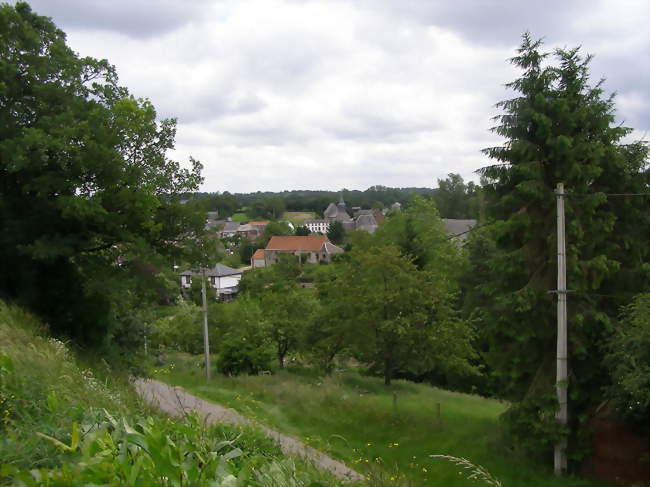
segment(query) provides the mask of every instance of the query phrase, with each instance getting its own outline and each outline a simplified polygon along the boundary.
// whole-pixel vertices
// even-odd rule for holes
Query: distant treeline
[[[348,208],[357,207],[382,209],[398,201],[406,207],[415,195],[434,200],[442,218],[478,218],[478,186],[471,182],[465,184],[461,176],[450,173],[447,179],[438,180],[438,188],[413,187],[405,188],[394,188],[383,186],[373,186],[364,191],[344,189],[340,191],[308,190],[297,190],[277,192],[233,193],[213,193],[201,192],[185,196],[205,201],[206,210],[219,212],[220,217],[226,218],[243,209],[252,217],[277,218],[284,211],[311,211],[320,216],[331,202],[338,202],[342,194]]]

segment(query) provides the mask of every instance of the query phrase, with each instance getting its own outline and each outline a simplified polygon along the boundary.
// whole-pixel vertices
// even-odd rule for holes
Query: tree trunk
[[[278,344],[277,353],[278,362],[281,369],[284,369],[284,358],[286,354],[286,350],[284,348],[281,344]]]
[[[384,382],[386,386],[390,386],[391,384],[392,372],[392,364],[390,358],[386,358],[384,361]]]

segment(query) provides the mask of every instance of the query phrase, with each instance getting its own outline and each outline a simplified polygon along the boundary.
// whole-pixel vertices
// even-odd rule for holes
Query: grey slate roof
[[[207,219],[206,222],[205,226],[205,230],[218,229],[222,227],[225,223],[225,220],[219,220]]]
[[[378,225],[375,218],[372,214],[361,214],[356,220],[356,230],[364,230],[370,232],[368,233],[373,233],[376,229]]]
[[[469,231],[477,224],[477,220],[473,219],[442,219],[444,225],[447,232],[451,235],[458,235],[458,240],[465,241],[469,236]]]
[[[214,267],[210,269],[206,269],[205,273],[206,277],[224,277],[234,275],[242,274],[241,270],[232,268],[228,266],[218,263]],[[182,276],[201,276],[202,274],[201,270],[187,270],[179,274]]]
[[[334,203],[330,203],[324,212],[324,217],[329,218],[334,218],[336,217],[338,213],[338,209],[336,204]]]
[[[227,221],[221,231],[224,232],[236,232],[239,228],[240,224],[239,222]]]

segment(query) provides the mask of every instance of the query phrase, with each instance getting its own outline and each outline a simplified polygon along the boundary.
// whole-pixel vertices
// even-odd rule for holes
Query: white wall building
[[[231,268],[222,264],[217,264],[212,269],[205,269],[206,284],[214,290],[216,299],[225,299],[237,293],[238,291],[238,285],[242,275],[242,271],[237,269]],[[181,288],[186,289],[191,287],[193,278],[201,279],[203,272],[202,270],[188,270],[181,273]]]

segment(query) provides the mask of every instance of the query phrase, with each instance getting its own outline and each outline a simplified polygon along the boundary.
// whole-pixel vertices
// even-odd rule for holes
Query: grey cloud
[[[189,124],[202,122],[206,123],[226,117],[241,116],[251,116],[263,110],[267,105],[264,100],[252,93],[238,93],[218,86],[207,89],[188,90],[171,97],[162,97],[157,106],[160,118],[176,117],[183,123]]]
[[[490,44],[516,45],[522,33],[529,30],[534,35],[554,36],[560,33],[565,27],[567,19],[574,18],[593,2],[586,0],[577,0],[569,2],[562,0],[548,0],[537,2],[523,2],[519,0],[476,0],[454,1],[404,0],[397,2],[389,0],[357,0],[358,4],[364,8],[376,8],[378,3],[391,12],[394,18],[421,25],[433,25],[450,29],[471,41],[478,42],[483,45]]]
[[[436,122],[405,118],[401,119],[397,116],[379,112],[371,113],[365,113],[361,111],[355,111],[353,107],[345,108],[341,117],[336,123],[323,123],[323,129],[329,134],[342,139],[393,142],[398,142],[417,135],[418,133],[435,131],[441,128],[440,124]]]
[[[55,23],[64,30],[76,29],[85,30],[102,30],[118,32],[136,38],[149,38],[176,29],[189,22],[199,20],[210,4],[209,0],[30,0],[30,4],[33,10],[39,14],[52,17]]]

